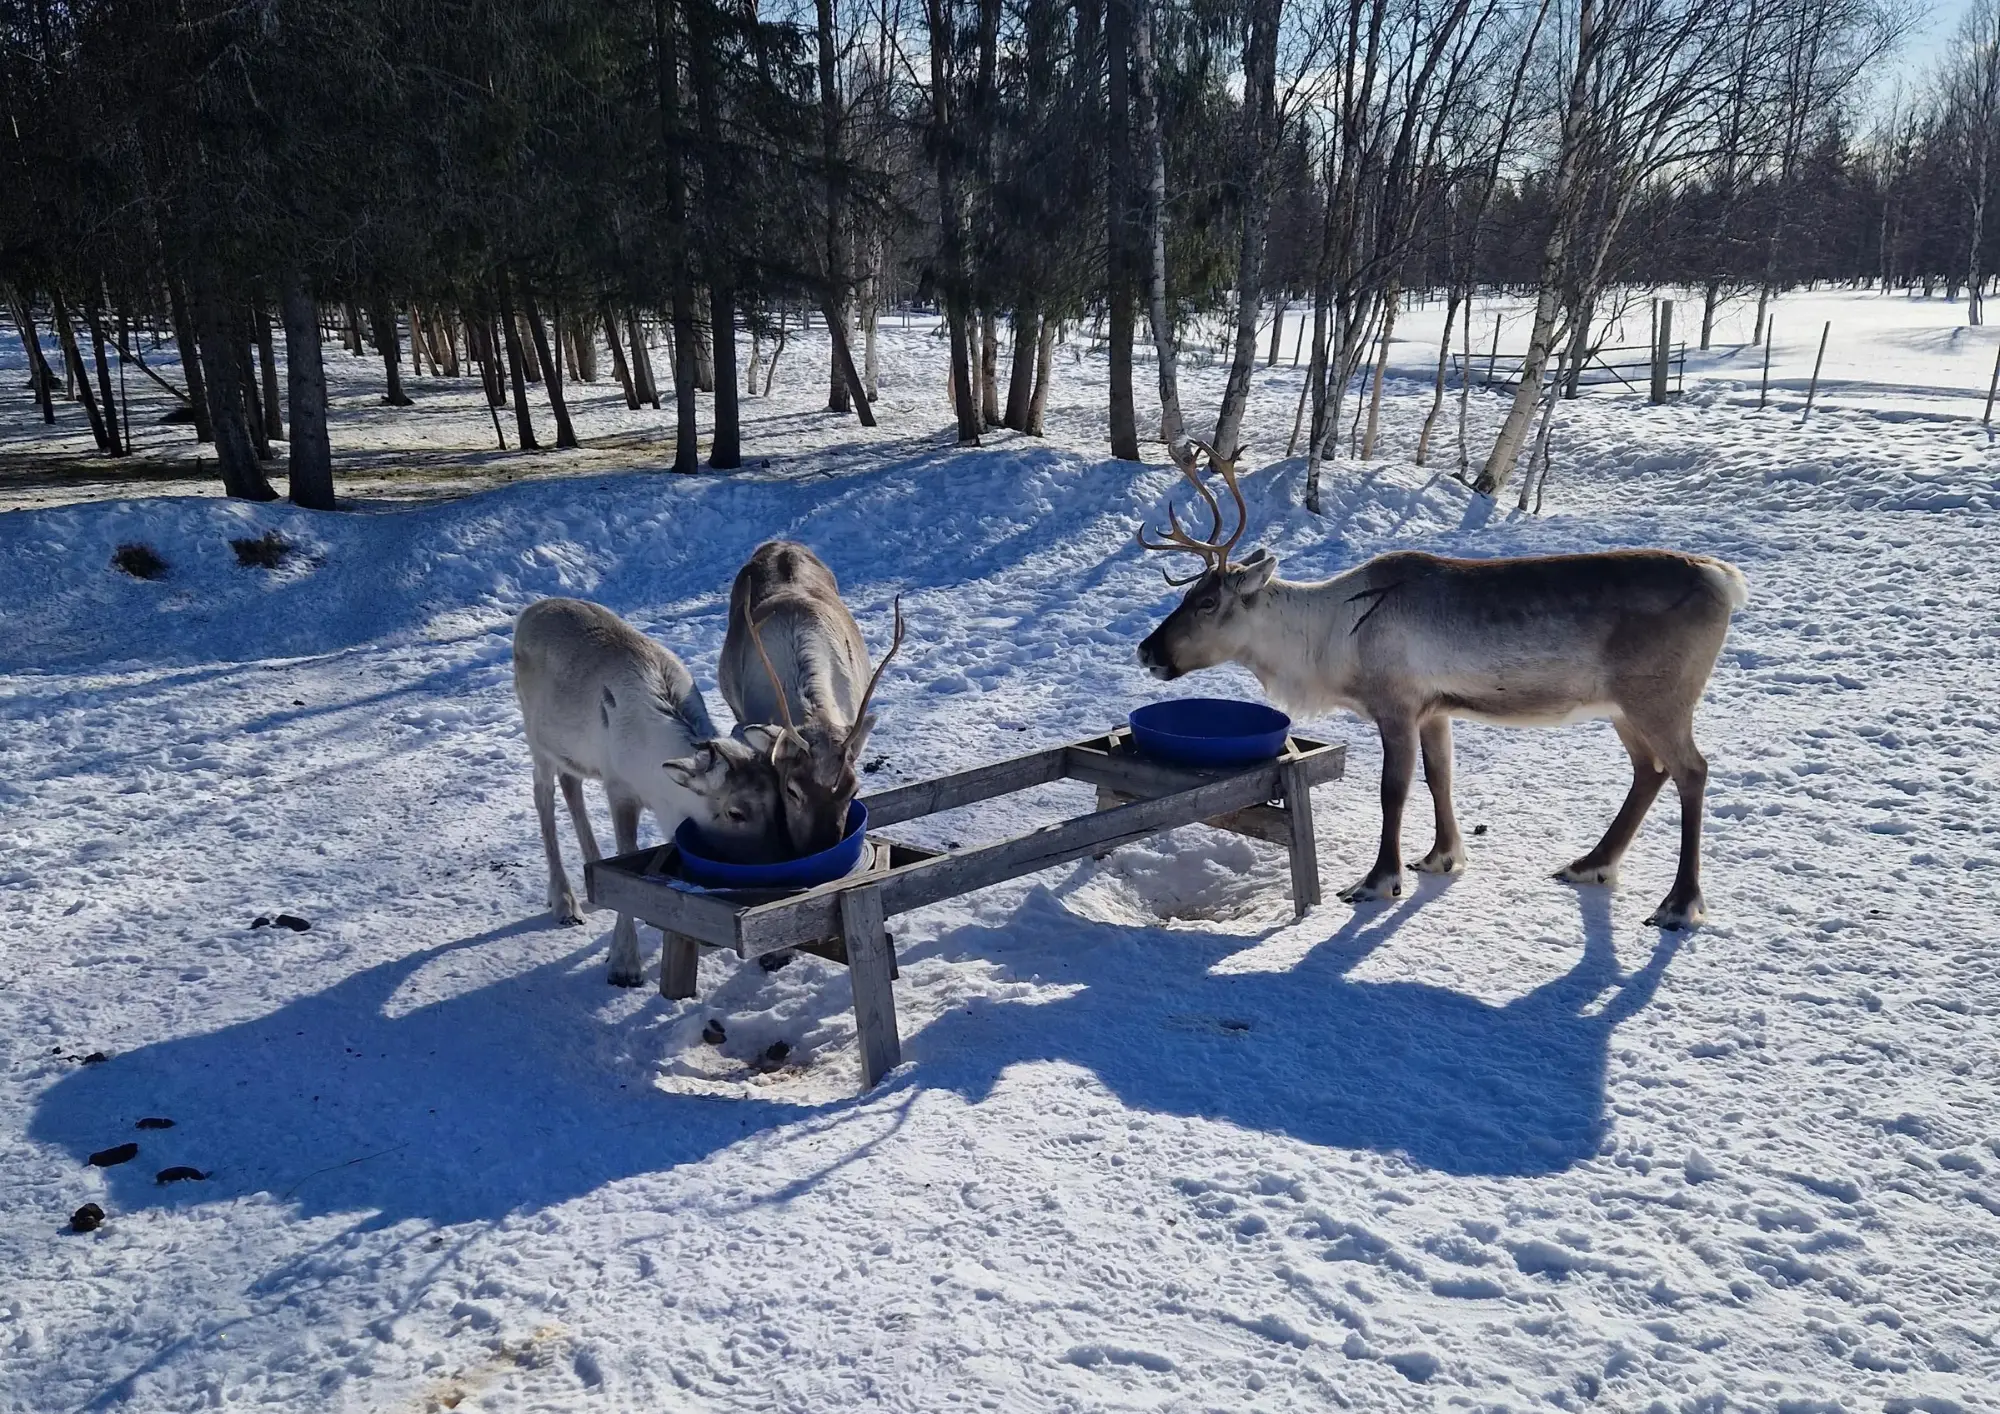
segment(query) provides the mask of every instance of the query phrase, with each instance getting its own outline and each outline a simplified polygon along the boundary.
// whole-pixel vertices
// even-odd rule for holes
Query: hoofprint
[[[1559,408],[1547,516],[1490,513],[1436,469],[1336,463],[1322,521],[1300,514],[1297,462],[1244,478],[1260,540],[1306,581],[1403,549],[1474,558],[1668,545],[1740,565],[1752,581],[1696,723],[1710,762],[1706,927],[1686,938],[1642,925],[1674,871],[1672,816],[1651,817],[1612,888],[1556,884],[1546,869],[1590,844],[1630,779],[1605,723],[1530,732],[1459,723],[1456,794],[1473,866],[1387,905],[1290,917],[1282,855],[1198,828],[898,920],[905,1069],[857,1100],[846,974],[810,956],[773,975],[708,956],[698,1004],[604,987],[611,918],[553,928],[508,651],[514,615],[550,594],[606,603],[713,684],[731,574],[774,533],[806,541],[833,566],[868,642],[886,643],[900,591],[925,651],[884,674],[870,790],[1101,731],[1161,692],[1132,650],[1176,601],[1129,539],[1182,479],[1101,459],[1102,362],[1059,357],[1049,445],[1006,439],[967,455],[907,435],[937,422],[937,344],[886,319],[882,441],[824,416],[824,343],[789,354],[740,476],[586,476],[341,517],[178,495],[0,516],[0,1153],[0,1408],[469,1409],[1247,1409],[1981,1410],[2000,1380],[1987,1288],[2000,1219],[1995,880],[2000,762],[2000,470],[1977,423],[1997,331],[1969,331],[1956,422],[1913,416],[1883,379],[1943,376],[1945,312],[1892,300],[1783,300],[1775,381],[1808,373],[1821,317],[1872,351],[1811,417],[1756,413],[1756,350],[1669,408],[1598,394]],[[1374,728],[1342,713],[1301,727],[1350,746],[1350,775],[1316,802],[1325,867],[1360,871],[1377,847]],[[358,437],[480,433],[484,402],[424,379],[416,409],[379,412],[378,366],[328,351]],[[938,820],[926,843],[999,837],[1090,806],[1086,790]],[[1280,364],[1255,382],[1248,435],[1281,451],[1302,376]],[[1429,384],[1390,379],[1382,443],[1413,446]],[[278,573],[238,569],[226,541],[274,529],[301,549]],[[632,424],[619,398],[572,387],[585,441]],[[174,566],[154,585],[106,569],[136,539]],[[0,422],[29,428],[18,363],[0,364]],[[1232,667],[1189,681],[1202,694],[1261,695]],[[1215,405],[1222,370],[1188,366],[1188,406]],[[110,1214],[88,1237],[58,1230],[88,1200]],[[100,1171],[84,1158],[132,1137],[140,1157]],[[303,934],[246,925],[280,908],[312,919]],[[1491,435],[1490,401],[1474,390],[1472,442]],[[185,1163],[213,1176],[161,1187],[154,1173]]]

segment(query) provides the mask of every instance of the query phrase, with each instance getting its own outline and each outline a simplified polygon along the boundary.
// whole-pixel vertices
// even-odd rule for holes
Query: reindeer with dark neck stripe
[[[1656,549],[1469,561],[1410,551],[1387,553],[1330,580],[1302,584],[1276,578],[1277,559],[1262,548],[1235,564],[1228,557],[1247,527],[1247,509],[1237,481],[1236,461],[1196,442],[1233,499],[1237,524],[1225,539],[1222,510],[1189,453],[1176,461],[1211,513],[1208,536],[1190,534],[1170,505],[1168,529],[1159,540],[1138,539],[1147,549],[1194,554],[1203,564],[1194,576],[1168,582],[1190,586],[1181,604],[1139,647],[1140,660],[1163,681],[1232,660],[1249,668],[1275,702],[1302,716],[1344,707],[1375,722],[1383,745],[1381,842],[1368,875],[1340,894],[1348,902],[1396,897],[1404,890],[1400,836],[1403,812],[1420,755],[1435,812],[1436,840],[1415,868],[1445,874],[1464,868],[1465,849],[1451,799],[1453,716],[1511,725],[1555,725],[1607,717],[1630,757],[1634,777],[1624,802],[1599,844],[1556,874],[1572,883],[1610,883],[1659,790],[1671,778],[1682,802],[1679,865],[1673,886],[1647,922],[1670,930],[1694,926],[1704,915],[1698,860],[1707,765],[1693,738],[1693,718],[1736,610],[1748,601],[1747,581],[1733,565],[1700,556]]]

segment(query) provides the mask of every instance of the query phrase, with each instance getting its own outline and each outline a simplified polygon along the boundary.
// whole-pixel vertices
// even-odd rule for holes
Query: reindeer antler
[[[905,625],[900,606],[900,595],[896,595],[893,605],[893,635],[891,647],[874,669],[863,696],[854,716],[854,722],[860,722],[866,714],[869,704],[886,667],[899,650],[904,638]]]
[[[1221,539],[1223,516],[1217,499],[1201,480],[1192,454],[1184,458],[1173,448],[1168,448],[1171,458],[1204,500],[1211,514],[1211,529],[1206,539],[1191,535],[1180,525],[1174,504],[1168,503],[1169,527],[1161,540],[1147,540],[1143,524],[1135,538],[1145,550],[1192,553],[1203,561],[1203,568],[1190,576],[1178,579],[1161,571],[1169,584],[1178,587],[1192,582],[1208,571],[1227,567],[1228,555],[1247,529],[1247,506],[1236,479],[1235,464],[1244,449],[1240,446],[1230,458],[1221,457],[1207,443],[1188,437],[1187,445],[1205,454],[1212,466],[1222,477],[1234,501],[1237,518],[1236,530],[1225,539]]]
[[[769,677],[777,699],[778,709],[786,729],[795,731],[796,727],[789,708],[788,696],[762,640],[759,621],[746,606],[746,620],[753,643]]]

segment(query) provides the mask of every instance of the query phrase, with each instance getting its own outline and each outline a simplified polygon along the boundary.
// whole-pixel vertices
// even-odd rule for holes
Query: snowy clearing
[[[881,436],[813,411],[825,358],[801,340],[732,477],[591,473],[589,455],[510,460],[520,482],[456,499],[327,516],[188,492],[0,513],[0,1054],[0,1407],[786,1411],[1499,1409],[1969,1411],[2000,1407],[2000,614],[2000,459],[1976,423],[1996,334],[1959,349],[1947,306],[1822,295],[1781,302],[1778,375],[1803,385],[1823,317],[1855,325],[1846,390],[1812,415],[1755,411],[1755,358],[1717,354],[1668,409],[1599,393],[1562,409],[1546,515],[1488,514],[1440,469],[1409,466],[1437,327],[1410,317],[1385,410],[1387,460],[1332,466],[1324,521],[1297,510],[1301,462],[1280,462],[1300,375],[1261,370],[1251,410],[1253,534],[1302,579],[1402,546],[1481,555],[1660,544],[1729,558],[1751,581],[1697,727],[1710,762],[1706,927],[1683,939],[1640,926],[1672,872],[1676,807],[1657,806],[1615,890],[1564,887],[1548,875],[1602,833],[1629,773],[1608,725],[1531,732],[1461,724],[1457,791],[1473,865],[1393,906],[1328,905],[1293,923],[1280,852],[1196,827],[898,920],[903,1068],[858,1099],[846,974],[809,956],[774,974],[705,956],[698,1002],[670,1003],[645,990],[605,986],[609,915],[552,927],[507,654],[511,615],[552,592],[606,602],[685,657],[711,705],[730,574],[759,540],[795,535],[828,559],[877,652],[902,592],[911,638],[882,683],[878,787],[1089,734],[1160,694],[1132,650],[1176,598],[1129,539],[1176,478],[1100,459],[1101,361],[1064,364],[1049,439],[950,449],[937,344],[887,325]],[[1349,776],[1317,794],[1327,891],[1360,876],[1376,831],[1374,733],[1349,717],[1311,724],[1351,748]],[[930,842],[994,837],[1088,807],[1082,788],[1052,788],[912,831]],[[484,405],[422,385],[380,444],[473,448]],[[275,573],[238,567],[226,541],[275,528],[304,551]],[[11,448],[32,437],[15,348],[0,373],[0,425]],[[660,436],[599,391],[580,419],[587,436]],[[149,543],[172,569],[145,583],[108,567],[122,542]],[[1191,676],[1172,690],[1256,696],[1235,669]],[[369,365],[328,351],[360,417]],[[1221,368],[1188,369],[1190,407],[1215,405]],[[110,1214],[89,1236],[63,1230],[86,1200]],[[1476,393],[1474,447],[1488,442],[1498,403]],[[131,1140],[139,1156],[99,1170],[87,1156]],[[248,926],[287,911],[310,930]]]

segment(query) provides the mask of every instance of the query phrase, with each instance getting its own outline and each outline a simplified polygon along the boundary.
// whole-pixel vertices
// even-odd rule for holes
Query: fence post
[[[1657,317],[1652,363],[1651,402],[1656,405],[1664,405],[1668,399],[1669,350],[1671,345],[1673,300],[1663,299],[1656,301]]]
[[[1776,321],[1772,320],[1766,325],[1758,409],[1763,411],[1766,407],[1772,340]]]
[[[1990,429],[1990,424],[1995,398],[1996,391],[2000,391],[2000,349],[1996,349],[1995,369],[1989,387],[1982,424]]]
[[[1496,311],[1493,338],[1490,354],[1488,374],[1484,386],[1491,388],[1494,381],[1497,361],[1497,351],[1501,328],[1501,314]],[[1469,308],[1468,310],[1468,325],[1469,323]]]
[[[1802,422],[1810,415],[1816,395],[1816,389],[1830,330],[1830,320],[1825,323],[1812,376],[1809,385],[1808,398],[1802,416]]]

